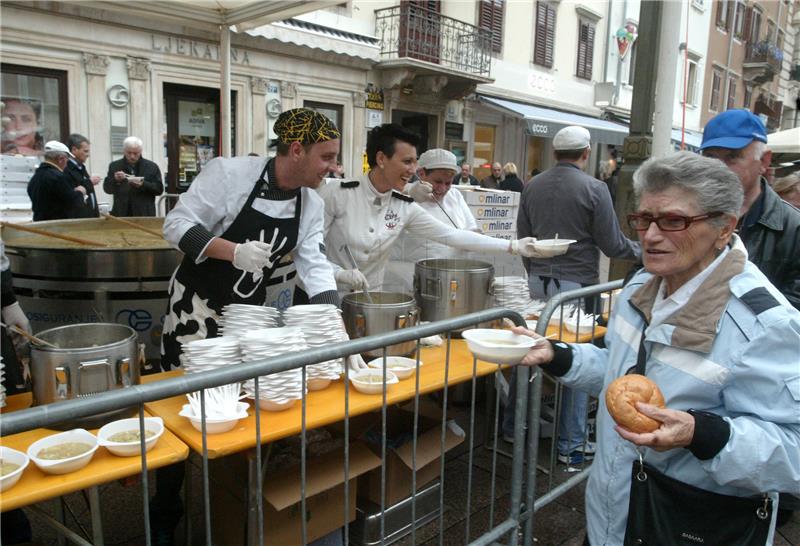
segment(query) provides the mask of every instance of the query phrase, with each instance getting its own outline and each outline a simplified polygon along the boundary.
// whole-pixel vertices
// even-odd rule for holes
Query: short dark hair
[[[68,136],[66,144],[70,152],[74,148],[80,148],[83,143],[91,144],[89,140],[84,136],[80,134],[74,133]]]
[[[560,161],[563,160],[576,160],[580,159],[587,148],[581,148],[583,149],[571,150],[555,150],[554,153],[556,160]]]
[[[420,137],[416,134],[395,123],[390,123],[377,126],[368,133],[367,144],[367,158],[370,168],[374,168],[377,164],[376,156],[379,151],[384,153],[388,157],[392,157],[395,151],[395,143],[399,141],[407,143],[415,147],[419,147]]]

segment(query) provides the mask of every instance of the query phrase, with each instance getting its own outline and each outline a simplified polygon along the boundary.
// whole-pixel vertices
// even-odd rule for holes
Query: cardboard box
[[[308,543],[326,535],[344,525],[344,453],[340,450],[315,458],[308,458],[306,466],[305,508],[306,530],[306,539]],[[213,538],[215,544],[237,546],[245,543],[246,518],[247,512],[246,497],[247,463],[243,455],[225,458],[225,465],[215,465],[212,474],[212,498]],[[264,546],[290,546],[302,544],[300,467],[296,466],[265,477],[262,493],[264,541]],[[380,466],[382,460],[362,443],[355,443],[350,446],[349,467],[349,492],[347,516],[349,522],[356,518],[357,477]]]
[[[392,408],[387,413],[387,459],[385,463],[386,495],[385,506],[391,506],[410,496],[412,492],[413,446],[411,434],[413,427],[413,412]],[[418,425],[416,460],[416,481],[417,491],[440,476],[441,443],[442,431],[441,419],[433,419],[424,415],[421,408]],[[380,506],[381,502],[381,468],[377,468],[359,477],[359,495]],[[444,453],[449,451],[464,441],[466,433],[453,421],[449,421],[445,429]],[[379,455],[381,448],[380,439],[373,435],[373,440],[366,443]],[[391,440],[406,436],[406,442],[391,448]],[[380,431],[381,423],[379,414],[375,427]]]
[[[477,227],[484,233],[512,232],[516,232],[517,223],[515,218],[514,220],[483,220],[477,221]]]
[[[520,193],[500,190],[494,190],[472,186],[465,187],[457,186],[453,186],[453,188],[458,188],[468,205],[486,205],[495,206],[499,205],[510,206],[515,206],[519,204],[520,198]]]

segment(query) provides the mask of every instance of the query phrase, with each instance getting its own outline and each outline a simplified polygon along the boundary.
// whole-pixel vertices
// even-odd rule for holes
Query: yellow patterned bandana
[[[279,141],[284,143],[299,142],[303,144],[310,144],[332,140],[340,138],[340,132],[332,121],[322,114],[306,108],[297,108],[282,112],[274,124],[274,129]]]

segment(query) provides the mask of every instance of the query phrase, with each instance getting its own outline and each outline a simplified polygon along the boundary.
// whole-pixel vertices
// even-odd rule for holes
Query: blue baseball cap
[[[767,136],[765,126],[759,117],[745,109],[731,109],[717,115],[708,122],[704,129],[701,150],[717,147],[731,149],[741,149],[747,146],[755,140],[767,143]]]

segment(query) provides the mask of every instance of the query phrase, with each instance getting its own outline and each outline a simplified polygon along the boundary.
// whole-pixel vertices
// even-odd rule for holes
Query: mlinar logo
[[[509,231],[514,229],[514,223],[512,222],[492,221],[494,222],[486,222],[482,224],[483,230],[484,232],[489,231]]]
[[[489,194],[481,195],[479,197],[479,202],[482,204],[507,204],[511,201],[512,197],[511,195],[503,194],[487,193]]]
[[[682,538],[695,542],[699,544],[703,544],[705,542],[703,538],[686,532],[682,532],[681,535]]]
[[[479,208],[477,211],[477,216],[481,218],[505,218],[510,217],[511,209],[507,209],[492,207],[487,208]]]

